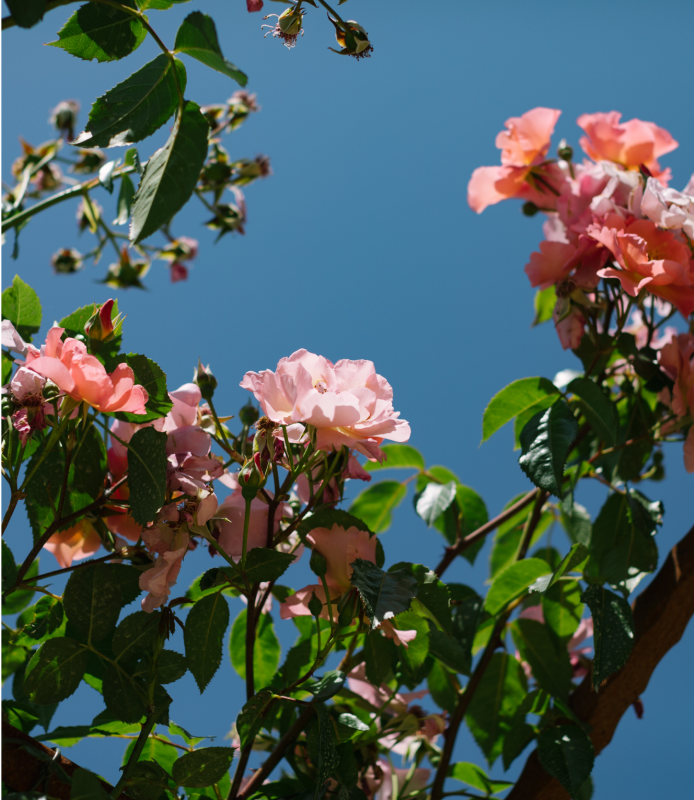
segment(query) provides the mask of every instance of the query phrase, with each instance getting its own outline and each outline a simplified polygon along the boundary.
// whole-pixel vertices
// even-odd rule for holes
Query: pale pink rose
[[[642,213],[661,227],[667,229],[681,229],[690,239],[694,239],[694,175],[689,182],[692,190],[680,192],[665,187],[657,180],[649,177],[641,204]]]
[[[661,182],[665,176],[657,160],[661,156],[677,148],[678,144],[666,130],[658,127],[653,123],[634,119],[620,124],[621,113],[614,111],[607,113],[584,114],[578,118],[577,123],[588,135],[580,138],[580,144],[587,155],[596,161],[612,161],[628,168],[637,170],[643,165],[655,177],[661,177]]]
[[[543,163],[549,149],[551,137],[561,111],[536,107],[517,118],[510,118],[505,123],[506,130],[497,134],[496,145],[501,151],[501,167],[481,167],[475,170],[468,185],[468,203],[473,210],[480,213],[488,206],[507,198],[518,197],[531,201],[541,208],[554,208],[556,196],[552,190],[547,188],[547,182],[558,193],[565,179],[557,165]],[[529,180],[531,171],[536,176]]]
[[[556,330],[560,340],[561,345],[563,349],[575,349],[579,346],[585,330],[585,319],[581,312],[574,305],[571,309],[568,315],[560,319],[558,314],[559,304],[558,302],[553,314]]]
[[[586,233],[610,250],[619,268],[608,267],[599,271],[599,276],[617,278],[628,295],[636,297],[643,288],[672,304],[686,317],[694,311],[694,261],[687,246],[676,238],[671,232],[660,230],[652,220],[636,220],[627,225],[615,215],[609,215],[607,225],[596,224],[589,227]]]
[[[416,638],[417,634],[416,630],[400,630],[395,627],[390,620],[384,620],[379,624],[378,629],[380,629],[386,637],[394,641],[397,646],[403,645],[406,648],[408,648],[408,643]]]
[[[149,550],[157,556],[154,566],[142,573],[139,579],[139,587],[149,594],[141,601],[142,609],[149,613],[166,603],[170,594],[170,587],[175,584],[182,565],[182,561],[189,547],[190,539],[188,532],[181,527],[175,524],[171,526],[162,523],[143,532],[142,536]]]
[[[16,409],[12,415],[12,426],[17,430],[21,444],[25,445],[33,432],[45,429],[47,425],[46,416],[54,413],[52,406],[44,400],[42,393],[47,379],[25,367],[20,367],[13,377],[9,385],[15,405],[21,404],[21,408]],[[3,394],[7,390],[2,388]]]
[[[331,588],[335,587],[338,595],[351,589],[351,578],[353,570],[350,565],[357,559],[362,559],[372,563],[376,563],[376,546],[377,540],[375,536],[370,536],[368,532],[352,527],[346,529],[336,524],[331,529],[323,528],[315,528],[307,534],[306,539],[325,559],[327,563],[326,581]]]
[[[72,338],[60,341],[65,329],[55,326],[48,331],[46,342],[39,351],[30,346],[26,355],[25,366],[51,380],[64,392],[77,402],[84,402],[102,412],[123,411],[138,414],[146,414],[147,391],[140,385],[135,385],[133,370],[125,364],[119,364],[110,375],[97,358],[88,354],[86,345]]]
[[[218,543],[227,554],[237,562],[242,556],[244,523],[246,502],[243,497],[236,473],[227,474],[221,480],[234,491],[220,504],[215,513],[217,529],[219,533]],[[268,512],[268,505],[256,497],[252,500],[247,543],[247,550],[267,546]],[[284,501],[276,510],[273,525],[273,536],[279,532],[281,519],[293,517],[292,507]]]
[[[101,546],[102,542],[93,525],[87,519],[83,519],[72,527],[59,533],[53,534],[43,548],[53,554],[62,569],[71,567],[73,562],[87,558],[97,552]]]
[[[1,324],[2,328],[2,346],[15,351],[20,355],[24,355],[27,350],[27,345],[22,338],[17,332],[10,320],[4,319]]]
[[[240,386],[253,392],[267,417],[282,426],[301,422],[317,428],[317,448],[325,451],[338,450],[344,445],[354,449],[373,460],[383,461],[384,455],[379,446],[383,439],[406,443],[410,436],[410,426],[393,410],[391,385],[377,373],[371,361],[342,360],[334,364],[326,359],[300,349],[278,363],[276,373],[266,369],[263,373],[247,372]]]
[[[346,479],[355,479],[370,482],[372,478],[371,474],[366,471],[354,455],[350,454],[348,460],[347,464],[343,472],[343,477]]]
[[[15,399],[20,402],[29,396],[41,396],[46,382],[46,378],[31,370],[24,367],[20,367],[13,377],[10,383],[10,389]]]
[[[176,390],[169,393],[169,397],[173,405],[172,409],[167,414],[162,428],[166,433],[182,427],[194,425],[197,419],[197,411],[201,398],[201,392],[199,387],[193,383],[188,383],[183,385]]]

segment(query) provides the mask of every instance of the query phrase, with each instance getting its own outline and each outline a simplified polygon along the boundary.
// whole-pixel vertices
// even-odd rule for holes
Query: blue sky
[[[22,232],[17,262],[4,247],[3,287],[18,273],[41,294],[46,325],[82,305],[116,295],[127,314],[124,348],[145,352],[167,371],[170,389],[190,380],[198,356],[211,365],[220,382],[218,409],[234,414],[247,397],[237,384],[247,370],[273,369],[279,358],[302,346],[331,358],[369,358],[394,387],[395,406],[412,425],[412,441],[432,464],[445,464],[484,496],[491,514],[529,485],[518,466],[507,429],[479,448],[482,412],[491,395],[513,380],[579,366],[573,355],[562,351],[551,327],[531,328],[533,294],[522,268],[542,237],[540,218],[523,218],[515,201],[492,207],[479,217],[466,206],[466,184],[474,167],[499,163],[494,139],[506,119],[539,105],[563,109],[554,140],[564,137],[577,148],[580,113],[614,110],[657,123],[671,132],[681,146],[661,161],[673,169],[673,187],[684,187],[694,167],[694,124],[682,63],[691,52],[694,7],[689,0],[560,2],[556,0],[422,3],[354,0],[340,9],[366,27],[374,44],[373,58],[357,63],[330,53],[331,29],[322,11],[308,8],[305,35],[292,52],[260,32],[261,14],[247,15],[243,0],[209,0],[150,14],[151,21],[166,43],[172,44],[179,20],[196,7],[214,16],[225,55],[246,71],[263,110],[223,142],[233,157],[271,156],[274,175],[249,187],[246,236],[227,236],[214,246],[214,234],[201,226],[209,214],[193,202],[174,220],[173,231],[200,239],[200,253],[188,282],[171,285],[164,262],[155,262],[145,281],[148,292],[115,292],[99,284],[111,257],[75,276],[53,275],[49,261],[59,246],[89,250],[88,234],[78,238],[72,202],[51,209]],[[624,796],[639,800],[689,787],[690,723],[694,697],[689,678],[694,636],[689,630],[678,648],[662,661],[644,698],[644,720],[628,712],[594,772],[597,800]],[[72,8],[60,8],[31,31],[15,29],[3,33],[3,176],[7,179],[20,134],[35,145],[51,137],[47,113],[60,99],[77,98],[82,105],[82,125],[93,100],[158,54],[149,39],[126,61],[89,65],[43,43],[53,40]],[[195,733],[225,734],[242,700],[242,682],[226,662],[200,700],[191,678],[185,678],[188,700],[173,704],[172,717]],[[667,449],[668,481],[644,489],[667,508],[659,543],[663,555],[691,526],[692,478],[684,473],[680,446]],[[432,564],[438,560],[442,541],[415,517],[408,497],[382,540],[390,562],[405,559]],[[224,101],[238,86],[196,62],[187,61],[189,98],[201,104]],[[123,744],[98,740],[78,745],[66,754],[113,779]],[[85,687],[56,716],[55,724],[86,722],[101,709],[94,691]],[[195,552],[180,577],[181,588],[210,565],[205,555]],[[481,587],[485,575],[461,562],[449,576]],[[605,493],[588,486],[577,499],[597,513]],[[20,515],[9,532],[12,546],[21,553],[27,532]],[[458,759],[482,760],[475,743],[463,734]],[[166,129],[138,146],[144,159],[165,141]],[[93,196],[115,217],[115,199],[102,190]],[[287,628],[279,633],[285,648],[295,635]],[[267,12],[281,12],[282,5],[265,3]],[[220,694],[229,712],[219,719]],[[296,567],[299,586],[308,566]]]

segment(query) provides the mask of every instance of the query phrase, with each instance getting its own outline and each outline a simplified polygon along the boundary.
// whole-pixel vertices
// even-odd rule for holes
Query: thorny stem
[[[81,562],[73,566],[31,577],[24,578],[24,583],[31,581],[37,581],[72,572],[78,569],[90,566],[94,564],[103,562],[118,558],[122,558],[126,555],[120,550],[116,550],[102,557]],[[128,550],[140,550],[142,549],[134,546],[129,546]]]

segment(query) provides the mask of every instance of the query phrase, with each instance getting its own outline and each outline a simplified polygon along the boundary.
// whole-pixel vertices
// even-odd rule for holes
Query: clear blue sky
[[[247,15],[244,0],[208,0],[149,15],[165,42],[172,43],[179,20],[196,7],[214,16],[225,54],[250,75],[249,85],[264,109],[224,142],[233,157],[269,154],[275,175],[248,190],[249,217],[246,237],[228,236],[214,247],[214,234],[201,226],[208,213],[193,203],[175,219],[174,232],[198,238],[202,248],[188,282],[171,285],[164,262],[156,262],[146,279],[149,292],[115,292],[99,284],[109,259],[74,276],[54,276],[48,261],[58,247],[91,247],[77,236],[74,203],[54,208],[22,232],[17,263],[4,248],[3,287],[16,271],[40,292],[46,325],[87,302],[102,302],[115,294],[126,314],[125,348],[146,352],[168,372],[170,389],[190,379],[199,355],[220,379],[218,408],[234,414],[247,397],[237,384],[246,370],[273,369],[279,358],[302,346],[331,358],[370,358],[395,389],[395,406],[412,425],[412,441],[432,464],[445,464],[484,496],[491,514],[529,484],[518,467],[509,430],[479,448],[482,410],[495,391],[515,379],[579,366],[573,355],[562,351],[551,327],[531,328],[533,294],[522,268],[542,237],[540,220],[523,218],[515,201],[491,208],[478,218],[466,205],[466,184],[474,167],[499,163],[494,138],[506,119],[539,105],[563,109],[556,134],[577,146],[579,113],[615,110],[665,126],[681,145],[662,161],[673,168],[673,187],[682,188],[694,168],[694,119],[686,60],[691,55],[694,6],[689,0],[490,1],[421,3],[354,0],[340,9],[366,27],[375,46],[373,58],[358,63],[327,52],[334,43],[324,13],[308,7],[305,36],[291,52],[260,31],[262,14]],[[678,648],[661,663],[644,698],[644,719],[628,712],[594,772],[597,800],[676,795],[690,785],[693,635],[690,628]],[[149,40],[127,60],[111,64],[84,63],[55,48],[44,47],[71,12],[71,7],[50,12],[38,28],[3,32],[3,176],[7,179],[20,134],[34,145],[51,137],[47,111],[63,98],[81,101],[83,125],[92,101],[157,54]],[[226,661],[200,700],[190,675],[173,688],[189,692],[173,704],[172,718],[196,734],[225,735],[242,701],[242,682]],[[684,473],[680,446],[667,452],[668,481],[644,489],[667,508],[659,543],[663,555],[691,526],[692,477]],[[383,541],[388,559],[436,563],[442,541],[413,515],[410,498],[398,511]],[[188,61],[188,97],[201,104],[224,101],[237,87],[228,78]],[[92,739],[66,753],[114,781],[124,745],[118,742]],[[57,714],[54,724],[87,723],[101,708],[99,697],[85,685]],[[179,582],[181,590],[211,563],[200,550],[188,558]],[[481,587],[485,576],[461,562],[449,576]],[[9,534],[12,547],[21,553],[29,535],[20,515]],[[482,760],[468,734],[461,736],[459,760]],[[578,499],[596,513],[604,494],[590,486]],[[145,159],[164,141],[166,130],[138,146]],[[116,200],[102,191],[96,197],[114,218]],[[291,623],[278,624],[284,648],[294,638]],[[282,5],[265,3],[267,12],[281,12]],[[308,568],[296,567],[299,586]]]

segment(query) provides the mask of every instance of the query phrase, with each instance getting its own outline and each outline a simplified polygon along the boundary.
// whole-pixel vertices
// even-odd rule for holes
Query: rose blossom
[[[61,568],[70,568],[74,560],[82,560],[94,554],[101,546],[102,542],[95,528],[88,519],[83,519],[67,530],[52,535],[43,547],[53,554]]]
[[[662,347],[657,355],[661,368],[674,382],[672,392],[665,389],[660,398],[670,405],[674,413],[680,418],[684,417],[688,414],[694,415],[694,336],[690,334],[673,335],[670,342]],[[692,425],[685,440],[684,447],[684,461],[687,472],[694,472],[694,425]]]
[[[111,374],[107,373],[102,363],[95,357],[88,354],[86,346],[81,342],[69,337],[63,342],[60,338],[65,329],[55,326],[48,331],[46,342],[39,352],[34,346],[29,345],[24,366],[51,380],[77,403],[84,402],[102,412],[124,411],[136,414],[145,414],[148,395],[143,386],[134,384],[134,374],[131,368],[125,364],[119,364]]]
[[[167,601],[170,594],[170,587],[175,584],[182,565],[182,561],[189,547],[190,537],[186,527],[175,522],[171,525],[161,522],[155,526],[144,531],[142,537],[151,553],[157,554],[154,566],[142,573],[139,579],[139,585],[142,590],[149,593],[141,602],[142,609],[149,613],[162,605]]]
[[[23,340],[16,330],[13,324],[9,320],[5,319],[1,322],[2,338],[2,346],[6,347],[11,350],[16,350],[20,355],[24,355],[27,349],[27,345]]]
[[[580,144],[587,155],[596,161],[611,161],[630,169],[639,170],[643,165],[654,176],[666,182],[669,176],[669,170],[662,171],[657,159],[661,156],[677,148],[678,144],[667,131],[650,122],[634,119],[620,123],[621,113],[614,111],[607,113],[584,114],[578,118],[577,123],[588,135],[580,138]]]
[[[217,529],[219,533],[218,544],[232,558],[237,561],[242,557],[244,521],[246,506],[238,480],[237,473],[223,475],[220,481],[234,490],[217,508],[215,516]],[[248,531],[247,550],[259,547],[267,547],[268,512],[270,507],[256,497],[251,503],[251,508]],[[293,516],[292,507],[283,501],[275,511],[273,535],[279,532],[281,518]]]
[[[564,179],[560,169],[554,164],[543,165],[550,145],[551,136],[561,111],[539,107],[526,112],[521,117],[508,119],[505,123],[506,130],[497,134],[496,145],[501,151],[501,167],[481,167],[475,170],[468,185],[468,203],[473,210],[480,213],[488,206],[507,198],[518,197],[531,201],[540,207],[554,207],[556,195],[543,184],[561,184]],[[535,181],[531,173],[539,179]]]
[[[311,424],[317,431],[316,448],[327,451],[338,450],[344,445],[355,449],[372,460],[383,461],[385,457],[379,446],[383,439],[406,443],[410,436],[410,426],[393,410],[391,385],[377,373],[371,361],[342,360],[334,364],[326,359],[302,349],[279,361],[276,372],[266,370],[260,373],[247,372],[240,386],[253,392],[267,417],[278,424],[289,426],[295,423]],[[296,430],[287,430],[291,441],[296,441]]]
[[[690,239],[694,239],[694,175],[691,176],[688,186],[681,193],[665,187],[654,178],[648,178],[641,205],[642,213],[661,227],[667,229],[681,229]]]

